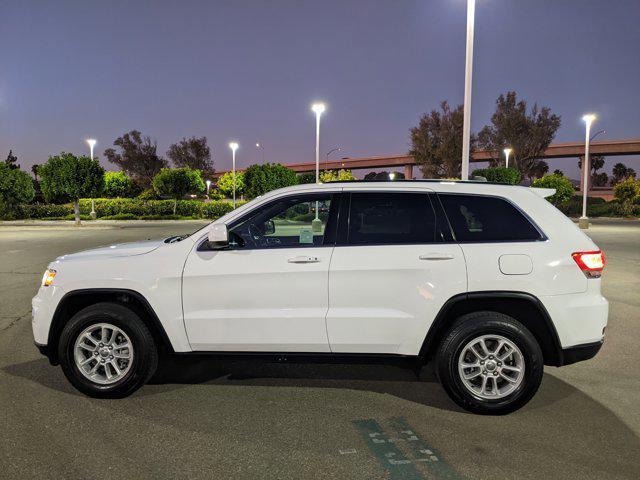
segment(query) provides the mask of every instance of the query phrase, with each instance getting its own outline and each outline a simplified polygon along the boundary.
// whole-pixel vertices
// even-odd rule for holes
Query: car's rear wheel
[[[442,385],[453,400],[466,410],[483,414],[506,414],[518,409],[527,403],[533,396],[541,383],[544,363],[541,350],[535,338],[527,328],[515,319],[506,315],[494,312],[476,312],[465,315],[458,319],[441,343],[437,357],[437,372]]]
[[[155,371],[158,361],[158,354],[153,337],[147,327],[137,314],[123,305],[112,303],[100,303],[88,307],[75,314],[63,329],[59,343],[59,356],[64,373],[69,380],[79,391],[93,397],[106,398],[120,398],[129,395],[146,383]]]

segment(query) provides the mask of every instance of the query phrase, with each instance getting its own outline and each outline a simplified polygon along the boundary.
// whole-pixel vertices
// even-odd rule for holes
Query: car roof
[[[524,186],[478,181],[468,181],[437,179],[425,179],[423,180],[366,181],[362,180],[340,181],[335,181],[317,184],[302,184],[283,188],[269,192],[266,196],[270,196],[288,192],[301,191],[330,191],[342,190],[349,191],[362,190],[411,191],[422,190],[446,193],[460,193],[493,195],[509,197],[523,191],[529,192],[549,189],[535,189]],[[539,196],[546,196],[537,191]]]

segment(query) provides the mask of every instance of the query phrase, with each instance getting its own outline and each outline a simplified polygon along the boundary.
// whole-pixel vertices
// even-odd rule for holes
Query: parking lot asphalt
[[[415,372],[392,366],[219,363],[206,358],[171,363],[157,379],[127,399],[98,401],[79,394],[68,383],[59,367],[52,367],[34,348],[30,320],[30,298],[35,294],[46,264],[58,255],[105,244],[185,233],[198,228],[192,223],[133,225],[129,228],[92,228],[0,226],[0,478],[69,478],[88,479],[141,478],[342,479],[639,479],[640,471],[640,222],[600,221],[587,232],[606,253],[608,263],[603,282],[604,293],[611,305],[605,345],[595,359],[562,368],[546,367],[541,390],[525,408],[503,418],[467,414],[450,401],[427,365],[417,379]]]

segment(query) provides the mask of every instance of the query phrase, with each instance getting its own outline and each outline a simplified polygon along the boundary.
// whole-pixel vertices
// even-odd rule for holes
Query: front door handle
[[[454,258],[454,254],[440,253],[428,253],[430,254],[420,255],[419,258],[421,260],[439,261],[444,260],[450,260]]]
[[[296,256],[298,257],[293,257],[288,259],[289,264],[290,263],[319,263],[320,261],[321,260],[317,257],[309,256]]]

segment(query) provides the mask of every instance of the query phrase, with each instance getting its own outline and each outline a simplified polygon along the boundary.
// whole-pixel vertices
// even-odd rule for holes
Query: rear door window
[[[351,194],[347,243],[351,245],[417,244],[424,243],[434,243],[436,239],[436,218],[428,193],[371,192]]]
[[[544,236],[522,212],[507,200],[498,197],[477,195],[445,194],[438,194],[455,235],[457,242],[498,242],[531,241],[543,240]]]

